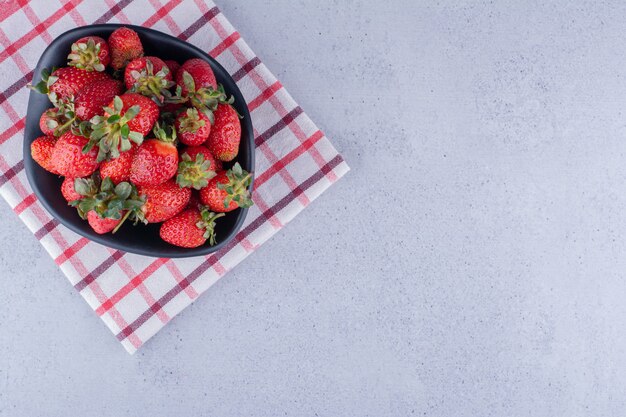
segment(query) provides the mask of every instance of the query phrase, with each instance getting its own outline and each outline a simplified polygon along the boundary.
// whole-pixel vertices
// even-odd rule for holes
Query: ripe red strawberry
[[[214,113],[214,122],[209,137],[206,142],[206,146],[216,158],[222,161],[231,161],[238,155],[241,136],[241,126],[239,116],[234,108],[227,104],[219,104]]]
[[[59,125],[55,118],[56,116],[56,109],[52,109],[48,109],[43,112],[40,118],[39,123],[40,129],[44,135],[52,136],[54,133],[54,129]]]
[[[221,171],[212,179],[211,179],[206,187],[200,190],[200,197],[202,204],[208,206],[210,210],[218,212],[228,212],[240,207],[244,208],[251,207],[253,204],[248,188],[251,181],[251,174],[243,170],[237,162],[229,171]]]
[[[102,115],[104,112],[103,108],[109,104],[115,97],[123,92],[123,86],[121,82],[113,79],[107,79],[90,83],[77,93],[74,103],[76,116],[80,119],[87,121],[97,115]]]
[[[71,52],[68,57],[68,65],[74,67],[91,71],[104,71],[110,60],[110,53],[109,46],[103,38],[95,36],[88,36],[80,39],[73,43],[71,47]]]
[[[142,214],[141,209],[145,202],[144,198],[139,196],[135,187],[127,182],[122,182],[116,185],[108,178],[104,178],[100,184],[99,177],[85,179],[79,178],[74,181],[75,190],[82,198],[70,202],[71,206],[76,207],[81,218],[87,218],[90,224],[98,233],[115,232],[127,218],[132,216],[136,222]]]
[[[221,161],[215,159],[211,153],[206,146],[186,146],[180,151],[180,155],[179,162],[181,161],[184,154],[188,154],[191,160],[196,160],[198,155],[198,154],[202,154],[205,161],[211,161],[210,169],[216,172],[222,170],[222,166]]]
[[[174,142],[176,139],[176,133],[172,125],[165,125],[162,127],[157,123],[153,132],[158,139],[151,139],[144,141],[138,149],[132,162],[130,178],[131,182],[137,185],[157,185],[163,183],[171,178],[176,174],[178,167],[178,152]]]
[[[131,131],[135,131],[145,136],[151,131],[159,116],[159,107],[151,100],[139,94],[133,93],[126,93],[120,97],[123,103],[122,114],[123,114],[131,107],[136,105],[140,107],[140,112],[128,124]],[[110,106],[114,104],[111,102]]]
[[[53,72],[48,79],[48,92],[53,103],[60,99],[67,99],[71,97],[75,97],[79,91],[89,84],[98,81],[109,79],[109,77],[105,72],[89,71],[72,67],[62,67]]]
[[[122,219],[120,218],[116,219],[112,218],[104,218],[102,217],[94,211],[89,211],[87,214],[87,219],[89,224],[95,232],[99,234],[103,234],[108,233],[114,230],[120,223]]]
[[[208,117],[194,108],[188,108],[185,112],[181,112],[177,117],[175,123],[176,130],[180,141],[181,142],[187,145],[196,146],[200,145],[207,140],[211,130],[211,123]]]
[[[145,135],[149,133],[159,116],[159,108],[153,101],[141,95],[134,93],[127,93],[120,96],[116,96],[108,107],[104,108],[105,116],[95,116],[91,121],[93,131],[90,136],[89,144],[86,149],[90,149],[98,144],[98,161],[102,161],[108,158],[117,158],[121,152],[131,149],[131,141],[141,144]]]
[[[82,149],[88,144],[88,140],[84,137],[75,135],[71,132],[66,132],[57,140],[52,153],[51,159],[54,169],[61,175],[73,178],[90,176],[98,168],[97,153],[94,149],[84,154]]]
[[[59,173],[55,167],[52,159],[53,152],[56,142],[55,138],[51,136],[40,136],[31,143],[31,156],[41,167],[50,172],[55,174]]]
[[[215,236],[215,220],[225,215],[222,213],[216,214],[204,209],[201,211],[196,208],[189,208],[162,224],[160,230],[160,237],[165,241],[173,245],[188,248],[193,248],[201,246],[208,240],[211,246],[215,245],[216,241]]]
[[[157,103],[161,104],[166,97],[171,97],[169,90],[174,84],[171,73],[164,61],[157,57],[150,56],[135,59],[128,64],[125,70],[124,79],[126,86],[130,91],[138,93],[151,98]]]
[[[189,88],[183,77],[184,72],[187,72],[191,77],[194,83],[195,88],[194,91],[205,87],[209,87],[217,91],[217,82],[213,71],[209,63],[199,58],[193,58],[183,63],[176,73],[176,82],[182,89],[183,96],[192,92]]]
[[[120,27],[113,32],[108,39],[111,55],[111,67],[116,70],[122,69],[124,67],[132,60],[140,57],[144,55],[143,47],[137,33],[132,29],[124,27]]]
[[[180,65],[177,61],[173,60],[164,60],[165,63],[170,71],[170,73],[174,76],[177,72],[180,67]]]
[[[61,187],[61,191],[64,198],[69,202],[82,199],[84,197],[75,190],[75,178],[66,177],[62,183]]]
[[[135,143],[131,143],[131,148],[127,151],[121,152],[118,158],[103,161],[100,166],[100,174],[102,178],[108,177],[116,184],[125,181],[129,181],[131,166],[138,147]]]
[[[191,190],[187,188],[181,188],[172,179],[161,184],[152,186],[139,186],[138,191],[139,195],[145,197],[146,202],[142,209],[146,221],[150,223],[162,222],[174,216],[182,211],[188,204],[191,194]]]

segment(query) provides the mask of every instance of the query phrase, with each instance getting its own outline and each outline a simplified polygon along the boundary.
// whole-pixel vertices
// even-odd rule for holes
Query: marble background
[[[235,1],[217,0],[221,8],[254,49],[342,153],[353,170],[282,231],[192,305],[133,356],[129,356],[71,286],[31,234],[3,202],[0,211],[0,416],[46,415],[121,416],[169,415],[308,416],[618,416],[626,410],[626,279],[626,240],[621,234],[626,228],[626,102],[625,6],[624,2],[454,1]]]

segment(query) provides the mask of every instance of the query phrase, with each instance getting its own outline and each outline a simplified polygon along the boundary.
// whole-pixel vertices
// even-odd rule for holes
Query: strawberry
[[[65,132],[57,141],[52,152],[51,160],[54,168],[60,175],[73,178],[90,176],[98,168],[97,153],[94,149],[83,154],[83,148],[88,144],[88,140],[82,136],[78,136],[70,132]]]
[[[194,108],[188,108],[185,112],[181,112],[177,117],[175,123],[176,130],[181,143],[193,146],[201,145],[208,137],[211,130],[211,123],[209,118],[203,113]]]
[[[166,64],[159,58],[150,56],[135,59],[128,64],[125,70],[124,79],[127,88],[131,91],[141,94],[150,98],[158,104],[162,104],[165,98],[173,96],[169,90],[175,84],[172,80],[172,75]]]
[[[198,154],[202,154],[205,161],[211,161],[210,169],[216,172],[222,170],[221,161],[215,159],[208,149],[204,146],[187,146],[181,150],[180,155],[179,162],[181,161],[184,154],[188,154],[191,160],[196,160]]]
[[[191,190],[187,188],[181,188],[172,179],[161,184],[152,186],[138,186],[138,191],[139,195],[144,197],[146,202],[142,210],[146,222],[151,223],[162,222],[172,217],[182,211],[188,204],[191,194]]]
[[[95,36],[88,36],[80,39],[73,43],[71,47],[71,52],[68,56],[68,65],[78,68],[90,71],[96,71],[103,72],[110,61],[110,53],[109,46],[103,38]]]
[[[238,155],[241,136],[241,126],[239,116],[234,108],[227,104],[219,104],[214,114],[215,119],[209,137],[206,142],[206,145],[214,156],[221,161],[231,161]]]
[[[208,206],[212,211],[221,212],[228,212],[240,207],[244,208],[251,207],[253,204],[248,188],[251,182],[251,174],[243,170],[237,162],[230,170],[218,172],[215,177],[211,179],[206,187],[200,190],[200,197],[202,204]]]
[[[42,136],[35,139],[31,144],[31,156],[40,166],[51,173],[58,174],[58,172],[54,165],[52,158],[53,152],[56,142],[55,138],[51,136]]]
[[[215,220],[223,216],[224,213],[215,214],[205,209],[189,208],[162,224],[160,230],[160,237],[165,241],[173,245],[188,248],[193,248],[201,246],[208,240],[211,246],[215,245],[216,241],[215,236]]]
[[[127,93],[120,96],[116,96],[108,107],[104,108],[105,116],[96,116],[91,119],[93,131],[90,136],[89,144],[86,149],[89,150],[97,144],[99,149],[98,154],[98,161],[102,161],[108,158],[118,158],[121,152],[125,152],[131,148],[131,140],[137,144],[141,144],[145,135],[149,133],[159,116],[158,106],[148,98],[135,93]]]
[[[177,184],[181,187],[187,187],[199,190],[207,186],[210,179],[216,175],[215,171],[210,169],[213,164],[211,160],[205,160],[203,154],[198,154],[194,160],[186,153],[181,156],[178,168],[178,174],[176,180]]]
[[[46,135],[57,137],[64,133],[71,128],[73,121],[72,114],[65,106],[63,109],[59,108],[50,108],[43,112],[40,118],[39,125],[42,132]]]
[[[121,82],[113,79],[106,79],[91,83],[78,92],[74,101],[75,115],[82,120],[89,120],[97,115],[102,115],[104,112],[103,108],[109,104],[117,95],[121,94],[123,90],[123,86]]]
[[[119,158],[103,161],[100,166],[100,173],[103,178],[108,177],[116,184],[125,181],[129,181],[131,166],[138,147],[135,143],[131,143],[131,148],[127,151],[121,152]]]
[[[136,188],[128,182],[122,182],[116,185],[112,182],[110,178],[106,177],[100,183],[95,179],[77,179],[74,185],[76,191],[82,198],[69,202],[71,206],[76,207],[80,216],[88,219],[91,226],[98,233],[106,233],[112,230],[116,231],[126,219],[133,216],[135,223],[142,214],[141,208],[145,205],[145,199],[137,194]]]
[[[176,82],[182,89],[182,93],[186,95],[198,89],[209,87],[214,90],[217,90],[217,82],[213,71],[209,63],[199,58],[194,58],[188,60],[182,64],[176,73]],[[189,86],[185,81],[183,76],[185,72],[189,74],[194,84],[194,88],[189,90]]]
[[[138,149],[132,162],[131,169],[130,179],[134,184],[143,186],[148,185],[157,185],[163,183],[171,178],[176,174],[178,167],[178,152],[174,143],[176,139],[176,133],[173,126],[165,124],[162,128],[158,122],[153,130],[157,139],[151,139],[144,141]]]
[[[210,79],[207,83],[206,76],[202,76],[202,71],[196,71],[196,76],[185,70],[185,63],[178,71],[176,75],[176,84],[177,82],[176,94],[168,101],[175,102],[186,102],[193,107],[206,114],[213,123],[212,113],[217,107],[218,103],[232,103],[233,98],[228,99],[222,86],[210,81]],[[210,76],[214,80],[213,74],[209,64],[199,59],[193,59],[189,61],[202,62],[204,67],[207,71],[211,71]]]
[[[81,199],[83,196],[76,191],[75,186],[75,180],[77,179],[66,177],[62,183],[61,188],[61,192],[64,198],[69,202]],[[83,179],[78,179],[81,180]]]
[[[137,33],[132,29],[124,27],[120,27],[113,32],[108,39],[111,55],[111,67],[115,70],[119,70],[125,67],[132,60],[140,57],[144,55],[143,47]]]
[[[93,82],[108,79],[110,78],[105,72],[89,71],[73,67],[63,67],[55,70],[51,75],[48,70],[42,70],[42,81],[32,88],[41,93],[48,95],[52,103],[56,105],[59,100],[65,100],[73,97],[87,85]]]
[[[177,61],[173,60],[164,60],[165,65],[166,64],[172,75],[175,75],[180,67],[180,65]]]
[[[94,211],[89,211],[87,214],[87,219],[89,224],[96,233],[101,234],[105,234],[115,230],[120,224],[122,220],[121,218],[116,219],[114,218],[110,218],[102,217]]]
[[[120,95],[123,103],[122,114],[135,105],[139,106],[140,110],[139,114],[129,122],[129,127],[132,131],[136,131],[145,136],[152,130],[159,116],[159,107],[151,100],[139,94],[133,93],[127,93],[121,96]],[[114,104],[111,102],[110,106]]]

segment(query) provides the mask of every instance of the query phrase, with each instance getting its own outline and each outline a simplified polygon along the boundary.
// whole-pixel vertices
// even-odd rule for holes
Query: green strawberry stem
[[[216,213],[209,211],[206,207],[202,207],[200,211],[202,220],[196,223],[197,227],[205,230],[203,237],[208,240],[210,246],[214,246],[216,242],[215,229],[215,220],[221,217],[225,216],[225,213]]]
[[[130,216],[132,212],[131,210],[127,210],[125,214],[120,221],[117,226],[113,229],[112,234],[115,234],[123,224]]]

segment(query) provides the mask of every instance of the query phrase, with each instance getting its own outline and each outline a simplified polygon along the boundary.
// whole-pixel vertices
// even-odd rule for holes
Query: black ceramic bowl
[[[94,232],[85,220],[79,217],[75,208],[69,207],[59,190],[63,179],[44,170],[32,158],[30,152],[30,144],[42,134],[39,127],[39,119],[44,110],[52,106],[46,95],[31,91],[28,106],[23,149],[26,173],[29,181],[38,199],[49,212],[64,225],[75,232],[94,241],[116,249],[148,256],[173,258],[199,256],[217,251],[233,238],[242,225],[247,213],[247,209],[237,209],[217,221],[216,230],[217,244],[213,246],[206,244],[198,248],[188,249],[176,247],[160,239],[159,234],[160,224],[138,225],[126,224],[115,234],[100,235]],[[62,34],[51,43],[42,55],[35,70],[33,85],[40,81],[41,69],[66,66],[71,44],[79,38],[90,35],[100,36],[106,39],[116,29],[121,26],[130,27],[138,33],[143,44],[146,55],[158,56],[163,59],[172,59],[181,63],[190,58],[201,58],[209,62],[215,74],[217,81],[223,85],[227,94],[235,97],[234,107],[242,116],[242,139],[237,160],[245,170],[251,172],[254,168],[254,146],[253,131],[250,115],[245,101],[235,82],[221,65],[200,49],[176,38],[157,31],[133,25],[103,24],[76,28]],[[230,168],[232,163],[224,165]]]

